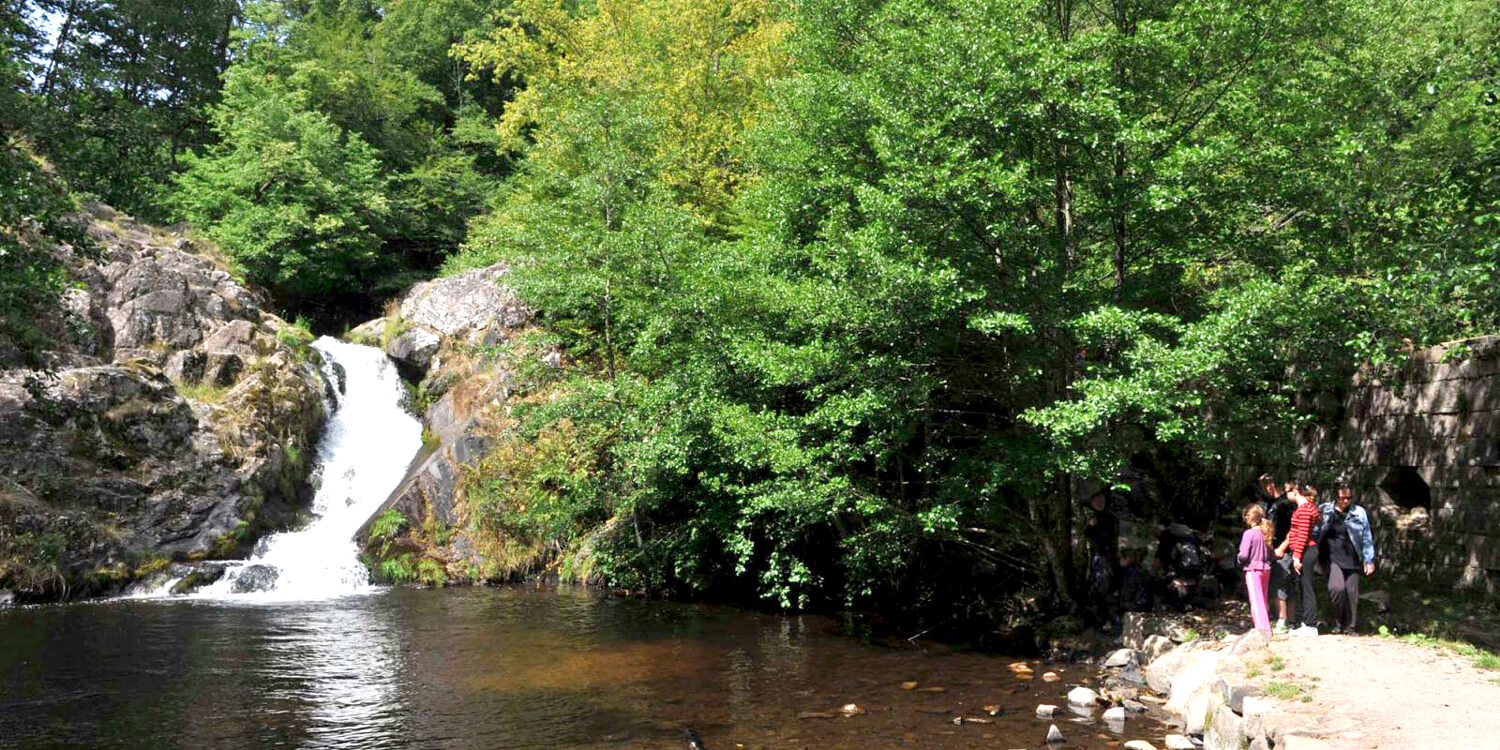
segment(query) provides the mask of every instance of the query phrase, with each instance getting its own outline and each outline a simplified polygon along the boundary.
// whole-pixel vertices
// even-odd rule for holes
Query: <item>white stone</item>
[[[1192,736],[1202,737],[1219,708],[1225,704],[1222,698],[1216,691],[1209,690],[1199,694],[1190,704],[1184,714],[1184,719],[1186,726],[1185,733]]]
[[[1070,690],[1067,696],[1068,702],[1073,705],[1087,707],[1095,705],[1098,700],[1098,694],[1093,690],[1089,688],[1080,686]]]
[[[1104,712],[1103,717],[1105,721],[1110,722],[1118,721],[1123,722],[1126,717],[1126,710],[1122,707],[1115,707],[1109,709]]]
[[[1036,709],[1036,718],[1050,718],[1054,716],[1058,707],[1054,705],[1046,704],[1039,704]]]
[[[1170,734],[1165,737],[1164,741],[1166,750],[1196,750],[1196,747],[1188,737],[1180,734]]]
[[[1265,719],[1271,708],[1270,702],[1266,699],[1254,696],[1248,696],[1243,699],[1242,709],[1245,722],[1244,726],[1247,739],[1255,739],[1265,737],[1267,733]]]
[[[1216,688],[1218,678],[1217,671],[1220,661],[1220,652],[1205,650],[1196,650],[1189,653],[1172,676],[1167,711],[1182,714],[1189,703],[1199,694]]]
[[[1174,679],[1185,663],[1198,649],[1196,644],[1188,644],[1174,648],[1150,663],[1144,670],[1148,685],[1152,690],[1161,693],[1169,693],[1172,689]]]
[[[1132,740],[1127,742],[1123,746],[1124,750],[1157,750],[1157,748],[1151,743],[1144,740]]]
[[[1064,739],[1062,733],[1054,723],[1049,728],[1046,741],[1049,744],[1063,743]]]
[[[1106,668],[1120,668],[1138,662],[1138,652],[1133,649],[1125,648],[1121,648],[1111,653],[1104,662],[1103,666]]]

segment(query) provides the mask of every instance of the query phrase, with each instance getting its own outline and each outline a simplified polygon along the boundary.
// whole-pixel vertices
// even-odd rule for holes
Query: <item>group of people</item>
[[[1269,636],[1282,631],[1297,636],[1318,635],[1318,606],[1316,591],[1319,567],[1324,568],[1332,611],[1332,633],[1355,631],[1361,579],[1375,573],[1376,548],[1368,514],[1363,507],[1354,503],[1354,490],[1348,485],[1337,485],[1334,500],[1320,503],[1318,490],[1309,484],[1293,482],[1279,483],[1270,473],[1259,477],[1261,499],[1246,506],[1242,515],[1246,528],[1239,543],[1238,562],[1244,572],[1254,627]],[[1291,615],[1294,595],[1301,600],[1295,619]],[[1275,599],[1277,619],[1272,624],[1269,603]]]

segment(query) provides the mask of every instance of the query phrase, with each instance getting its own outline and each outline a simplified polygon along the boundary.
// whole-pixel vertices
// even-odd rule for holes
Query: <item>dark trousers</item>
[[[1359,595],[1361,573],[1359,569],[1346,569],[1329,562],[1329,590],[1334,627],[1340,627],[1350,630],[1354,630],[1357,620],[1357,606]]]
[[[1309,544],[1304,551],[1301,558],[1300,593],[1300,611],[1298,619],[1302,625],[1316,625],[1318,617],[1318,608],[1316,588],[1316,575],[1315,570],[1318,558],[1316,545]]]

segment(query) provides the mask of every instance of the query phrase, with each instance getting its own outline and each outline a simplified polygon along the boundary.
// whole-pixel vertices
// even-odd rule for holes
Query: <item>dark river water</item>
[[[749,748],[1041,747],[1049,723],[1033,718],[1037,702],[1064,704],[1063,694],[1090,674],[1088,668],[1030,662],[1034,674],[1061,667],[1064,680],[1051,684],[1017,675],[1014,659],[954,651],[942,646],[882,647],[836,633],[832,621],[814,617],[779,617],[716,607],[608,598],[580,590],[473,589],[395,590],[318,602],[253,605],[206,601],[137,601],[0,609],[0,747],[151,748],[685,748],[684,729],[695,730],[710,750]],[[1057,720],[1072,748],[1113,748],[1132,738],[1160,739],[1161,730],[1148,720],[1131,718],[1126,735],[1113,735],[1100,722],[1073,717]],[[864,713],[833,717],[851,702]],[[992,722],[955,724],[956,716]]]

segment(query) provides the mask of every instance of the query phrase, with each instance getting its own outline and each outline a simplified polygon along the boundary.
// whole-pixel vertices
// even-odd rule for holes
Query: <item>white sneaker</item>
[[[1309,624],[1303,625],[1291,631],[1290,635],[1294,637],[1317,637],[1319,634],[1317,626]]]
[[[1286,620],[1277,620],[1273,627],[1273,633],[1279,634],[1283,634],[1287,632]]]

